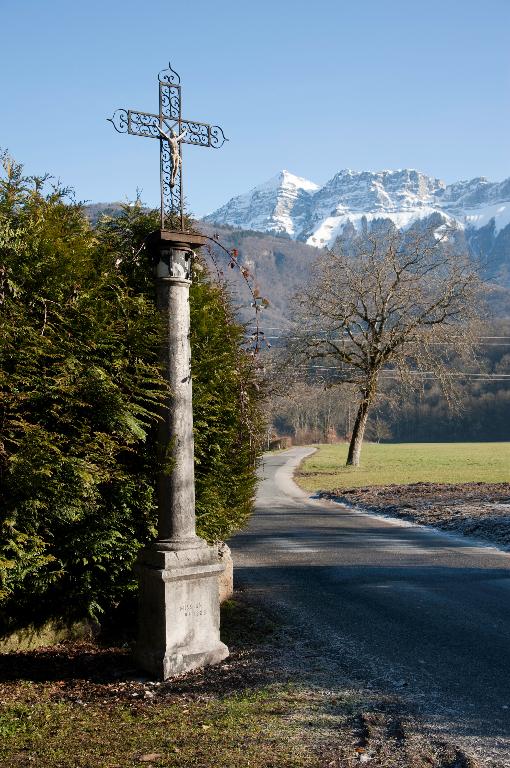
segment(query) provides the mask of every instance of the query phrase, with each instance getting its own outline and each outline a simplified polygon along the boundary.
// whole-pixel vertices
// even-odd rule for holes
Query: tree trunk
[[[362,444],[368,417],[368,413],[372,399],[369,394],[365,394],[360,403],[354,424],[347,457],[346,466],[359,466]]]

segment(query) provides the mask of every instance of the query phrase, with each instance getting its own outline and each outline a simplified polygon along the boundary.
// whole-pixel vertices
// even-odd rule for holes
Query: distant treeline
[[[510,321],[500,321],[484,329],[481,341],[477,366],[470,366],[464,371],[466,378],[459,377],[457,388],[457,404],[447,402],[437,381],[417,382],[415,389],[400,391],[393,381],[386,385],[384,394],[371,415],[367,429],[366,439],[373,441],[423,442],[432,441],[510,441]],[[297,443],[328,442],[349,437],[355,412],[355,395],[347,386],[328,387],[322,382],[302,379],[289,387],[284,395],[276,396],[272,400],[270,417],[276,434],[291,436]]]
[[[498,441],[510,441],[510,379],[506,382],[486,382],[482,383],[471,381],[461,386],[461,411],[453,410],[449,407],[437,384],[427,385],[423,394],[417,395],[401,403],[398,409],[381,406],[376,417],[388,426],[388,438],[399,442]]]

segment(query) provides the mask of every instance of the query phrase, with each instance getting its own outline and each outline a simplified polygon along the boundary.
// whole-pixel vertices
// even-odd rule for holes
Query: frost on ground
[[[355,506],[365,511],[382,514],[481,539],[505,547],[510,545],[510,483],[476,483],[454,484],[415,483],[408,485],[387,485],[335,490],[318,494],[323,498],[328,498]]]
[[[231,656],[221,664],[165,682],[153,682],[133,667],[128,649],[76,643],[0,656],[0,721],[4,709],[5,738],[0,743],[0,767],[34,765],[43,768],[88,768],[92,765],[110,768],[148,764],[156,767],[243,768],[352,768],[366,763],[370,768],[483,768],[504,768],[502,763],[475,760],[455,744],[431,736],[404,699],[379,688],[355,683],[346,670],[339,674],[337,651],[331,659],[319,659],[316,642],[246,602],[244,595],[237,595],[224,618]],[[165,717],[178,728],[161,735],[158,723]],[[119,745],[110,732],[115,725],[123,729]],[[32,717],[44,732],[27,733]],[[248,757],[249,745],[257,748]],[[261,723],[253,721],[260,711]]]

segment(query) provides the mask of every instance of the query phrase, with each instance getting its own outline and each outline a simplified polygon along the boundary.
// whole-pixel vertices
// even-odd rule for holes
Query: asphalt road
[[[308,498],[292,481],[292,469],[310,449],[294,448],[288,452],[265,456],[255,512],[249,527],[232,540],[236,584],[278,611],[299,634],[309,638],[315,653],[310,662],[332,689],[355,679],[359,685],[397,693],[413,706],[435,734],[441,733],[484,759],[495,758],[510,766],[510,555],[465,538],[357,512],[336,503]]]

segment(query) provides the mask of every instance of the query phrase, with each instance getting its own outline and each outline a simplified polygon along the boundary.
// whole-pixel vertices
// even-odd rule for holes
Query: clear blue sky
[[[322,184],[341,168],[364,170],[413,167],[450,181],[482,175],[498,181],[510,175],[510,0],[306,0],[211,0],[148,1],[118,0],[0,0],[0,68],[1,124],[0,142],[32,173],[50,172],[75,188],[79,199],[106,201],[133,198],[138,186],[146,203],[155,204],[159,198],[158,142],[117,134],[106,120],[118,106],[155,111],[157,106],[157,73],[171,60],[183,83],[183,109],[185,117],[221,124],[230,140],[220,151],[185,147],[185,189],[190,210],[200,216],[284,168]]]

